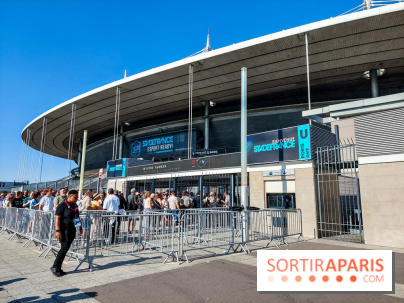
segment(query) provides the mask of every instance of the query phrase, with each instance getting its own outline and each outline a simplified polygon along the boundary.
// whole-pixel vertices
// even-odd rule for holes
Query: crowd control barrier
[[[243,212],[219,209],[188,209],[184,210],[176,210],[156,211],[146,210],[142,213],[134,211],[121,214],[102,211],[85,211],[80,213],[81,227],[76,229],[76,237],[69,250],[69,256],[76,258],[79,263],[75,271],[86,261],[91,271],[94,258],[124,255],[138,255],[158,253],[167,254],[163,264],[171,257],[178,263],[182,259],[188,261],[187,252],[217,247],[224,247],[227,255],[232,249],[235,253],[239,248],[247,253],[249,252],[247,244],[257,241],[268,241],[267,246],[273,242],[278,248],[280,244],[288,244],[285,239],[290,236],[297,236],[302,239],[302,218],[300,209],[271,209],[249,210]],[[52,251],[55,255],[61,244],[56,238],[54,213],[29,209],[9,207],[5,208],[0,207],[0,222],[1,234],[10,233],[9,240],[17,237],[19,241],[26,239],[23,246],[26,247],[33,243],[40,246],[41,253],[39,256],[45,257]],[[247,223],[244,235],[242,224],[244,219]]]

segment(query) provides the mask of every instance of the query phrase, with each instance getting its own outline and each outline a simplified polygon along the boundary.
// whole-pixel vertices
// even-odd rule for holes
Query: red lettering
[[[374,259],[371,259],[371,270],[373,273],[374,269]]]
[[[326,271],[328,271],[332,269],[333,270],[335,271],[333,272],[337,271],[335,264],[333,260],[334,259],[330,259],[328,262],[326,269]]]
[[[347,265],[347,261],[344,259],[338,259],[338,271],[342,271],[340,270]]]
[[[270,267],[271,265],[272,269],[270,270],[271,269],[267,269],[267,271],[272,272],[275,270],[275,266],[269,262],[274,261],[274,259],[268,259],[268,262],[267,262]]]
[[[316,259],[315,262],[316,270],[315,268],[316,273],[318,271],[318,267],[320,267],[321,271],[324,271],[322,266],[323,264],[323,260],[321,259]]]
[[[379,266],[379,269],[376,269],[377,272],[383,271],[384,267],[384,266],[380,263],[384,261],[381,259],[377,259],[376,261],[376,265]]]
[[[298,261],[297,259],[291,259],[290,262],[290,269],[291,273],[293,270],[293,268],[294,266],[297,272],[299,271],[297,267]]]
[[[303,271],[307,270],[306,269],[306,261],[308,261],[308,259],[301,259],[299,260],[303,262]]]
[[[360,259],[360,271],[364,271],[363,270],[364,267],[368,273],[369,270],[368,267],[368,263],[369,263],[367,259]]]
[[[281,272],[283,272],[287,270],[288,266],[288,262],[284,259],[279,259],[277,262],[277,270]],[[283,269],[280,268],[280,262],[283,261],[284,261],[285,264],[285,268]]]
[[[352,269],[353,270],[358,271],[358,269],[356,263],[354,259],[351,259],[348,266],[347,270],[348,272]]]

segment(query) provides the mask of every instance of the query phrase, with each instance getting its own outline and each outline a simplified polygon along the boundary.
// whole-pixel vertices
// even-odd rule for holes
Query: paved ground
[[[272,300],[282,302],[344,302],[348,301],[363,302],[404,302],[404,250],[393,249],[396,253],[396,294],[392,295],[312,294],[259,294],[256,290],[256,253],[247,254],[241,253],[223,255],[223,249],[214,249],[189,253],[190,263],[185,263],[179,266],[175,263],[162,265],[165,255],[159,254],[152,254],[145,257],[129,256],[111,257],[96,259],[95,269],[91,273],[85,268],[72,272],[78,263],[72,259],[64,264],[64,269],[70,273],[62,278],[55,278],[49,271],[55,257],[51,254],[46,258],[37,258],[40,253],[34,244],[25,249],[17,240],[8,241],[6,233],[0,236],[0,302],[134,302],[140,300],[152,302],[267,302]],[[281,249],[382,249],[382,248],[349,243],[321,240],[315,240],[281,247]],[[250,246],[251,250],[259,248]],[[266,243],[260,243],[263,248]]]

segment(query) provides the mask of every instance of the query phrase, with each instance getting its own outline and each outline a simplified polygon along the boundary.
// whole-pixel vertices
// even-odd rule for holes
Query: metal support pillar
[[[379,97],[378,77],[378,70],[376,69],[372,69],[374,70],[370,70],[370,76],[371,88],[372,98]]]
[[[173,191],[174,191],[177,196],[178,194],[177,192],[178,178],[173,178]]]
[[[155,193],[155,188],[156,180],[154,179],[152,179],[151,186],[151,193]]]
[[[80,173],[79,193],[79,197],[81,200],[83,188],[84,174],[85,163],[86,155],[87,134],[87,130],[84,130],[83,143],[82,153],[82,157]]]
[[[200,203],[199,207],[201,208],[202,207],[203,199],[203,175],[200,175],[199,178],[198,186],[200,195]]]
[[[235,176],[236,175],[232,174],[230,176],[230,207],[232,207],[234,206],[235,198]]]
[[[246,212],[248,204],[247,169],[247,68],[242,66],[241,71],[241,127],[240,131],[241,135],[241,203],[243,207],[243,234],[242,232],[243,238],[242,240],[244,244],[248,241],[248,237],[249,233],[248,228],[249,227],[248,220],[248,213]]]
[[[43,121],[42,134],[40,150],[39,158],[38,175],[38,180],[39,184],[41,182],[42,172],[43,161],[43,157],[45,146],[47,120],[46,116],[45,118],[44,116]]]
[[[81,164],[82,154],[83,142],[81,138],[79,142],[78,158],[77,162],[79,170],[80,172],[81,170]]]
[[[123,157],[123,143],[124,137],[123,135],[124,123],[121,123],[120,128],[120,137],[119,148],[118,159],[122,159]]]
[[[204,149],[207,150],[209,149],[209,143],[210,137],[209,139],[210,130],[209,128],[210,124],[209,117],[210,105],[210,101],[205,101],[205,107],[204,126]]]
[[[189,66],[189,109],[188,138],[188,159],[191,159],[192,157],[192,110],[192,104],[193,84],[193,66],[191,63]]]

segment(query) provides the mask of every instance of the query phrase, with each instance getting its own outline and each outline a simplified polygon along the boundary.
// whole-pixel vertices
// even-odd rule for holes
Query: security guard
[[[78,199],[78,192],[75,190],[70,190],[66,200],[58,204],[55,214],[55,218],[56,238],[61,242],[61,248],[58,253],[54,262],[53,266],[51,267],[51,271],[55,276],[59,277],[65,274],[65,273],[61,268],[64,259],[76,235],[76,228],[81,228],[81,224],[79,216],[79,211],[76,203]]]

